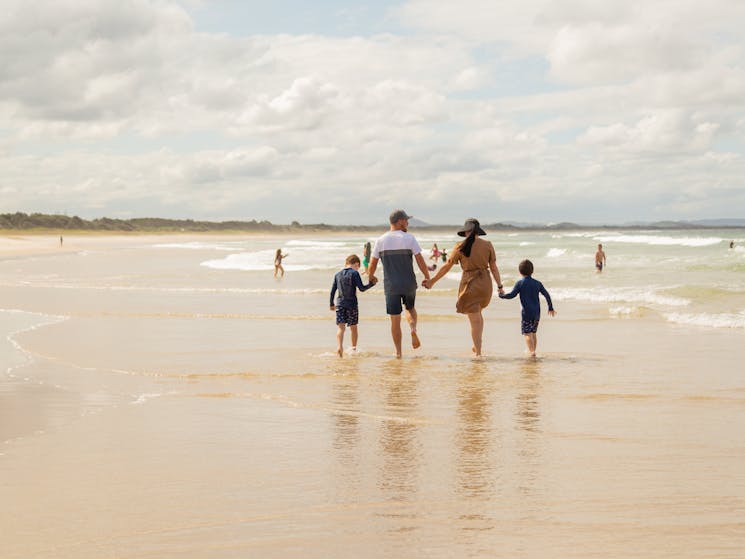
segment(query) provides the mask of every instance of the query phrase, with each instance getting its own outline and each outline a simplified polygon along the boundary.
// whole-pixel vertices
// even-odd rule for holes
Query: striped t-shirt
[[[384,270],[384,292],[391,294],[405,294],[416,290],[417,284],[413,266],[413,256],[421,253],[421,249],[414,236],[409,233],[398,230],[391,230],[382,235],[376,242],[372,253],[373,257],[381,260]]]

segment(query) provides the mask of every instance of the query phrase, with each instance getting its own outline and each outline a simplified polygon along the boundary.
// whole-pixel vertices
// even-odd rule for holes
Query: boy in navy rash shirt
[[[536,354],[537,336],[537,330],[540,318],[540,306],[539,293],[545,297],[547,302],[549,315],[555,316],[555,311],[549,294],[541,282],[531,278],[534,268],[531,260],[524,260],[519,265],[519,270],[523,278],[517,282],[509,294],[498,294],[501,299],[511,299],[519,294],[522,307],[522,316],[521,331],[525,338],[528,351],[533,358]]]
[[[364,286],[358,270],[361,264],[358,255],[352,254],[346,258],[345,268],[335,274],[330,294],[330,310],[336,311],[337,337],[338,346],[337,351],[338,356],[343,358],[343,341],[346,325],[350,326],[352,341],[352,351],[356,350],[358,335],[357,326],[359,318],[358,304],[356,290],[365,291],[373,286],[378,281],[374,280]],[[335,304],[334,297],[338,290],[338,297]]]

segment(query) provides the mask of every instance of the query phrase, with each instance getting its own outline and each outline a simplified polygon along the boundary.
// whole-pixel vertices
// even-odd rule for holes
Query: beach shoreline
[[[115,235],[70,237],[61,251],[52,236],[0,240],[0,320],[4,369],[0,381],[0,498],[7,505],[0,513],[5,558],[189,557],[286,557],[301,548],[307,557],[419,557],[478,557],[495,548],[514,558],[577,557],[577,545],[612,556],[664,559],[736,556],[745,539],[733,530],[745,501],[740,471],[745,455],[745,386],[738,372],[745,357],[741,326],[720,324],[740,302],[732,284],[697,294],[710,275],[699,262],[738,276],[741,252],[721,252],[720,243],[682,233],[662,238],[666,246],[610,243],[608,268],[598,275],[581,253],[594,238],[492,235],[507,287],[517,277],[512,266],[528,251],[553,297],[559,315],[541,319],[538,360],[525,357],[518,302],[493,301],[485,312],[485,358],[472,359],[466,320],[454,312],[457,277],[443,279],[442,290],[418,294],[420,350],[404,347],[404,359],[394,359],[382,288],[360,294],[360,348],[340,359],[334,355],[334,318],[327,305],[332,273],[366,236],[352,235]],[[271,256],[280,243],[296,267],[280,280],[272,277]],[[661,254],[681,256],[676,278],[691,285],[667,287]],[[719,317],[700,324],[673,323],[666,318],[672,311]],[[641,257],[661,264],[658,273],[639,264]],[[214,261],[234,267],[215,268],[202,264]]]

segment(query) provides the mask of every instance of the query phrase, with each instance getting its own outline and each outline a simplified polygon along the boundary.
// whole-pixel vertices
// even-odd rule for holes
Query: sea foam
[[[595,240],[602,243],[623,243],[652,245],[669,246],[676,246],[698,247],[709,246],[721,243],[723,239],[716,237],[678,237],[651,235],[639,235],[621,234],[619,235],[600,235],[595,237]]]
[[[665,315],[665,318],[672,323],[714,328],[745,328],[745,310],[737,314],[729,313],[721,313],[717,314],[713,313],[670,313]]]
[[[558,288],[550,291],[557,300],[575,300],[594,303],[630,303],[679,307],[690,305],[690,300],[684,298],[661,294],[656,289],[617,288],[612,290],[602,289]]]

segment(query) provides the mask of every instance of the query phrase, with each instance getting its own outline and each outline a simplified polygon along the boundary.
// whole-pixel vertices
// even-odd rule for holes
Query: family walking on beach
[[[424,277],[422,286],[430,290],[457,263],[463,270],[456,303],[456,312],[468,315],[473,344],[472,349],[475,356],[481,356],[484,322],[482,311],[489,305],[493,292],[492,278],[496,282],[500,298],[511,299],[519,295],[522,307],[521,329],[530,356],[535,356],[537,341],[536,335],[540,317],[539,294],[545,296],[551,317],[555,313],[549,293],[540,282],[532,278],[533,265],[528,259],[521,262],[519,268],[522,277],[507,295],[504,291],[492,243],[480,238],[486,235],[477,219],[469,218],[457,234],[465,239],[454,247],[446,261],[435,276],[431,278],[418,241],[408,230],[410,217],[404,210],[395,210],[389,215],[390,230],[375,241],[367,270],[369,283],[363,284],[359,273],[360,261],[356,255],[349,255],[343,269],[335,275],[331,290],[330,309],[336,311],[337,337],[337,354],[342,358],[345,327],[349,326],[352,333],[352,350],[356,350],[359,315],[356,289],[364,291],[374,286],[378,281],[375,275],[379,261],[385,270],[384,287],[387,313],[390,319],[390,328],[397,358],[402,357],[402,341],[401,314],[404,313],[410,329],[412,347],[416,350],[421,344],[417,331],[417,312],[415,306],[417,282],[413,266],[414,260]],[[334,295],[338,292],[338,297],[334,302]]]

